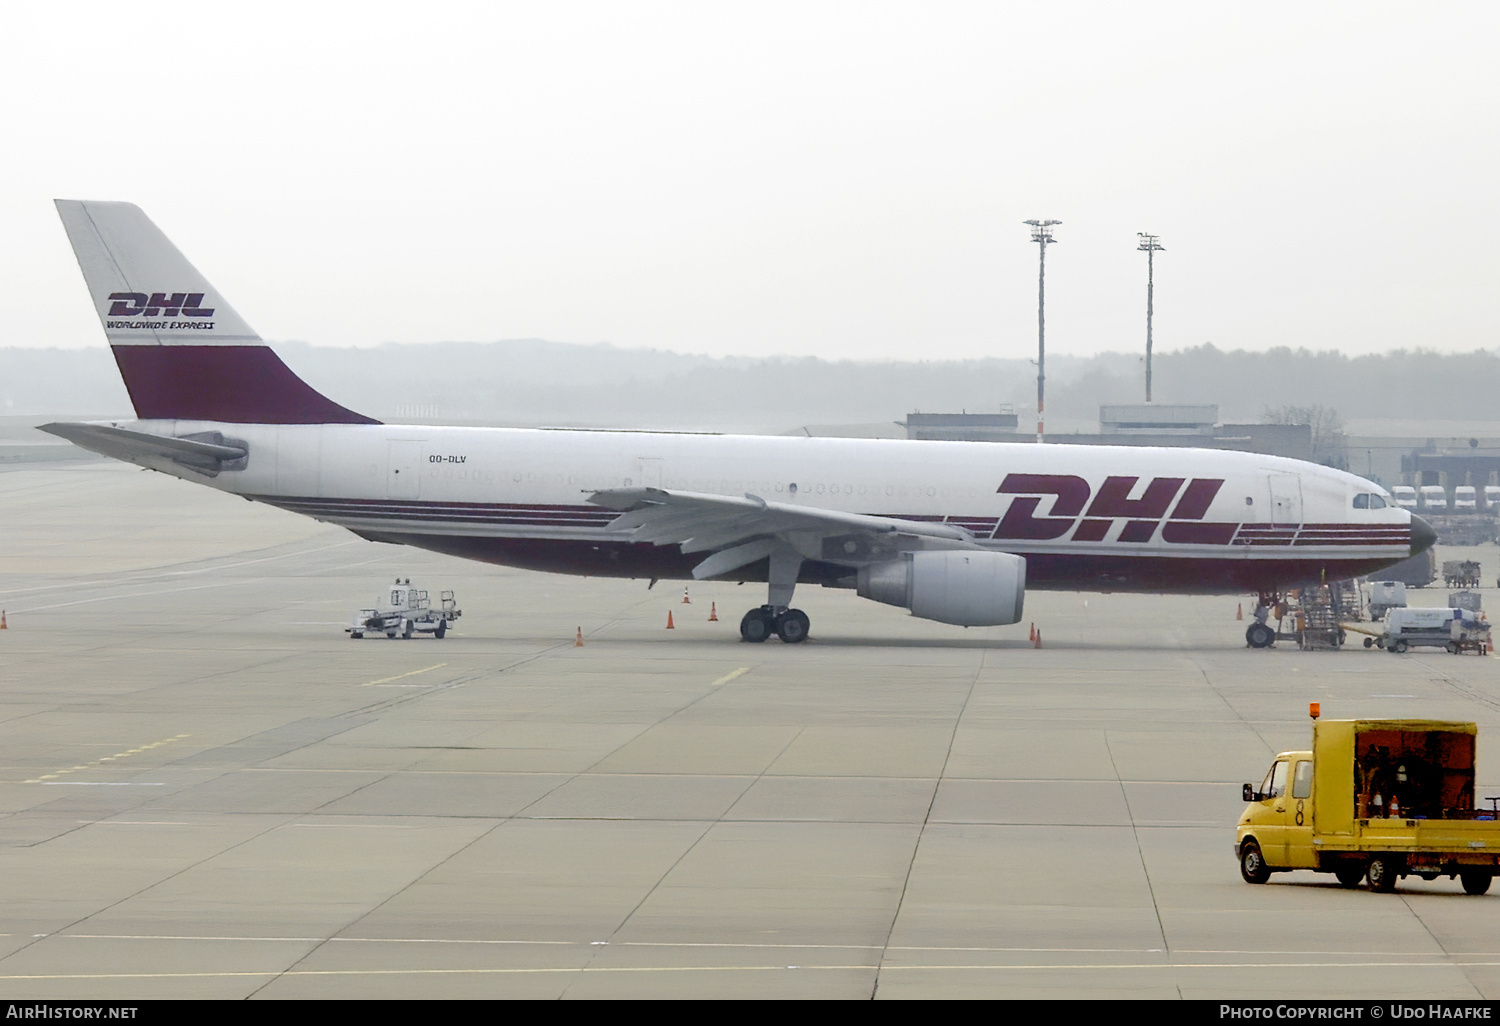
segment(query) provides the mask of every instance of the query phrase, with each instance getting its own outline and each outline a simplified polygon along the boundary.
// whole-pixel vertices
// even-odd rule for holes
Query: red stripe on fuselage
[[[1273,559],[1174,557],[1159,555],[1122,556],[1091,554],[1027,553],[1027,589],[1040,590],[1199,594],[1227,594],[1265,592],[1320,580],[1359,577],[1392,564],[1394,559],[1321,558]],[[683,554],[677,546],[602,540],[429,535],[361,529],[357,532],[368,539],[404,544],[479,561],[540,571],[589,576],[688,580],[704,554]],[[808,584],[834,583],[854,576],[849,567],[808,559],[802,566],[798,582]],[[761,560],[723,576],[728,581],[766,581],[767,560]]]

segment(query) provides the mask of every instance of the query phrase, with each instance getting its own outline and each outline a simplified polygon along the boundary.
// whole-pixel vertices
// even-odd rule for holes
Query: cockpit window
[[[1386,502],[1381,495],[1370,493],[1360,493],[1353,498],[1353,509],[1379,509],[1386,508]]]

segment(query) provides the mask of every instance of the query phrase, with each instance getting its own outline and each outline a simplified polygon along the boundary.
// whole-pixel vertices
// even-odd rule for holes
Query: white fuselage
[[[535,569],[609,576],[686,577],[696,561],[674,547],[637,543],[609,526],[619,513],[587,503],[598,490],[641,487],[733,496],[750,495],[815,508],[954,524],[969,530],[980,545],[1026,557],[1030,587],[1225,593],[1273,589],[1303,580],[1353,576],[1407,558],[1411,542],[1411,515],[1379,498],[1380,508],[1356,508],[1356,496],[1382,496],[1380,488],[1352,474],[1285,458],[1220,450],[589,431],[382,425],[260,425],[175,421],[145,421],[117,425],[169,437],[216,431],[249,447],[243,469],[227,469],[213,477],[157,457],[140,460],[144,465],[343,526],[364,536]],[[848,569],[809,560],[801,579],[831,583]],[[729,579],[764,579],[749,567]]]

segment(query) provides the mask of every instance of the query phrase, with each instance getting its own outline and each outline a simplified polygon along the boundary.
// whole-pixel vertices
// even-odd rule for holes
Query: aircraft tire
[[[1248,627],[1245,634],[1247,645],[1253,648],[1269,648],[1275,640],[1275,632],[1266,624],[1254,623]]]
[[[743,641],[751,643],[760,643],[766,641],[773,632],[774,624],[770,616],[761,608],[755,608],[746,613],[740,624],[740,632]]]
[[[810,630],[810,620],[801,610],[789,609],[776,618],[775,625],[775,631],[784,643],[794,644],[806,640]]]

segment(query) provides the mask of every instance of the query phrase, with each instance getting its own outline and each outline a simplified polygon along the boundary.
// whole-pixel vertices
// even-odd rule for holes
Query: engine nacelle
[[[859,568],[856,593],[865,598],[909,609],[914,616],[962,626],[987,626],[1017,623],[1022,617],[1025,586],[1025,559],[1012,554],[971,550],[941,550],[904,553],[900,558]]]

